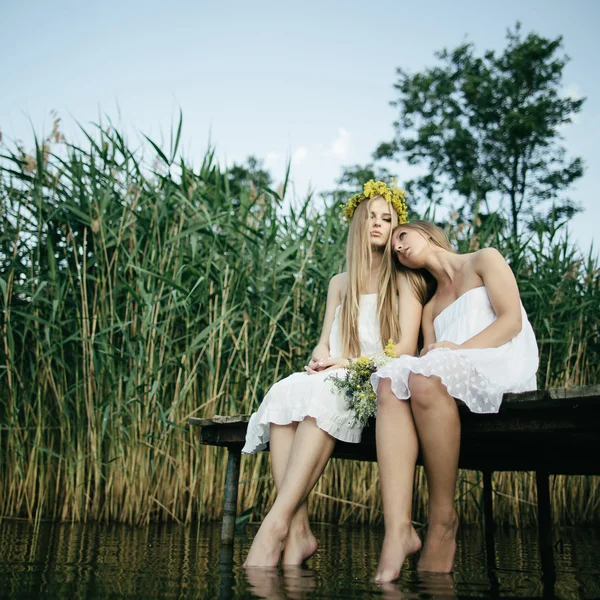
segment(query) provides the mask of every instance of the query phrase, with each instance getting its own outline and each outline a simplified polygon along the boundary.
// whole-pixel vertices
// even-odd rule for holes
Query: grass
[[[195,434],[186,428],[187,417],[253,412],[272,383],[302,367],[319,335],[329,278],[342,269],[346,230],[339,222],[338,209],[311,198],[300,204],[287,202],[285,184],[277,191],[234,186],[229,174],[219,168],[210,149],[195,171],[178,156],[179,127],[167,152],[149,140],[145,149],[157,157],[150,166],[115,128],[82,130],[86,143],[78,147],[63,140],[57,125],[50,137],[37,143],[32,154],[5,142],[0,147],[0,217],[5,225],[0,232],[0,516],[73,521],[104,520],[135,524],[220,518],[224,480],[224,452],[197,446]],[[503,237],[499,228],[489,225],[460,226],[450,223],[447,230],[459,247],[494,244],[507,256],[516,274],[541,350],[539,386],[570,386],[599,382],[599,270],[595,256],[583,256],[552,225],[514,241]],[[382,516],[376,465],[332,460],[311,499],[311,516],[318,521],[380,521]],[[552,489],[556,519],[565,522],[597,520],[600,497],[597,478],[555,477]],[[534,520],[535,482],[528,474],[497,474],[495,513],[506,523],[521,524]],[[240,511],[253,507],[257,519],[274,499],[267,454],[242,460]],[[462,519],[476,522],[481,516],[481,485],[479,473],[463,472],[457,489]],[[423,473],[418,470],[414,520],[423,520],[426,497]]]

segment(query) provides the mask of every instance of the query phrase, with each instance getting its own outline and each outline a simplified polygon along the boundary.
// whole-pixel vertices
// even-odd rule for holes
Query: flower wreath
[[[404,191],[394,185],[394,179],[391,179],[389,187],[385,182],[370,180],[363,185],[363,192],[352,196],[345,204],[341,204],[342,213],[342,217],[350,221],[359,203],[366,199],[372,198],[376,196],[382,196],[388,204],[391,204],[398,214],[398,220],[399,224],[407,223],[407,209],[406,196]]]

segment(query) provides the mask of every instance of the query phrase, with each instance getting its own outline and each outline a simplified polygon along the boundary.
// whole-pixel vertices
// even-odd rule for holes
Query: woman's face
[[[392,241],[392,251],[395,252],[401,264],[408,268],[419,268],[423,266],[423,256],[424,252],[429,246],[428,240],[417,230],[406,228],[399,228],[394,233]]]
[[[386,202],[383,198],[377,198],[370,201],[368,222],[369,232],[369,237],[372,247],[377,248],[385,248],[391,232],[391,222],[392,218],[391,211],[391,205]]]

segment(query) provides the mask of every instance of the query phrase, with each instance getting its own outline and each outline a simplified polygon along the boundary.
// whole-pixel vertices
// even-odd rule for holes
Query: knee
[[[434,376],[430,377],[418,374],[410,373],[408,384],[411,396],[411,405],[415,408],[426,409],[437,406],[444,402],[445,398],[449,396],[439,378]]]
[[[378,409],[382,409],[385,410],[390,407],[394,407],[399,401],[393,392],[391,386],[391,380],[388,378],[384,379],[380,379],[377,390],[377,401]]]

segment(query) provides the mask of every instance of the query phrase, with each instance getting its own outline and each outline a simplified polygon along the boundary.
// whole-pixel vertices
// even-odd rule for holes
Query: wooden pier
[[[499,414],[473,414],[463,405],[459,405],[462,429],[459,468],[482,471],[485,526],[489,560],[493,546],[492,473],[496,471],[535,471],[538,496],[538,514],[540,549],[543,569],[549,574],[553,569],[549,475],[556,474],[600,475],[600,386],[552,389],[516,394],[505,394]],[[211,419],[189,418],[190,425],[199,427],[201,444],[226,447],[228,451],[223,520],[221,541],[225,544],[233,543],[238,493],[241,452],[249,419],[247,415],[215,416]],[[357,444],[337,442],[332,457],[376,462],[375,428],[372,422],[363,432],[362,441]]]

